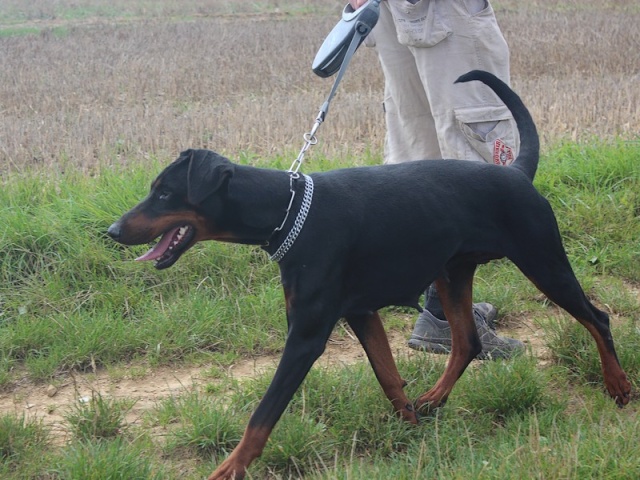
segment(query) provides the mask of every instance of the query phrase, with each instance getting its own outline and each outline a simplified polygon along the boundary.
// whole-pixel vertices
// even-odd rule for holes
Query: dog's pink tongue
[[[154,260],[162,256],[166,252],[170,245],[178,229],[176,228],[164,234],[159,242],[145,254],[137,258],[136,257],[136,261],[143,261]]]

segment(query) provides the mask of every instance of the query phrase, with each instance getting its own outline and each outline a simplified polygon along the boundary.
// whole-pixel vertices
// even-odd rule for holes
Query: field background
[[[186,147],[212,148],[243,164],[288,168],[333,83],[310,72],[314,54],[344,6],[332,0],[178,1],[114,0],[3,0],[0,5],[0,414],[0,477],[13,479],[202,478],[234,447],[250,412],[264,390],[283,343],[285,324],[277,268],[255,249],[217,244],[199,245],[166,273],[130,261],[143,249],[121,250],[103,235],[109,224],[143,195],[159,170]],[[408,429],[392,417],[356,342],[345,327],[338,327],[321,362],[274,433],[264,457],[250,470],[255,478],[640,478],[638,400],[620,411],[603,395],[598,363],[591,341],[505,262],[481,268],[476,285],[477,295],[500,306],[500,332],[526,340],[530,355],[512,362],[477,362],[463,378],[446,407],[422,429]],[[640,6],[637,1],[496,1],[492,4],[511,49],[512,83],[530,109],[540,132],[544,154],[535,184],[554,205],[570,258],[588,294],[612,316],[619,352],[636,390],[640,384],[640,136]],[[302,171],[380,163],[385,130],[381,103],[383,80],[374,50],[362,47],[355,56]],[[386,324],[412,399],[434,382],[443,366],[443,358],[415,354],[404,347],[414,313],[392,308],[385,312]]]
[[[100,165],[138,161],[150,155],[170,159],[187,146],[211,148],[235,158],[244,153],[268,158],[278,155],[291,155],[301,147],[301,135],[310,128],[332,82],[316,77],[309,69],[318,47],[335,22],[343,3],[331,0],[226,2],[221,0],[178,2],[162,1],[33,1],[5,0],[0,8],[2,47],[0,66],[2,116],[0,120],[0,171],[36,166],[74,165],[87,169]],[[640,30],[637,26],[639,5],[632,1],[600,2],[510,1],[495,1],[494,9],[511,49],[513,83],[530,108],[547,146],[559,139],[586,140],[594,137],[635,136],[640,129]],[[354,59],[320,134],[319,154],[336,159],[366,151],[378,156],[385,135],[381,103],[383,79],[374,50],[362,48]]]

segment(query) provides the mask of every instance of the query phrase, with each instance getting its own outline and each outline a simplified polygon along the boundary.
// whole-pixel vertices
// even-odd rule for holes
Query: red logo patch
[[[494,141],[493,164],[505,166],[511,164],[514,160],[514,154],[513,149],[503,142],[501,138]]]

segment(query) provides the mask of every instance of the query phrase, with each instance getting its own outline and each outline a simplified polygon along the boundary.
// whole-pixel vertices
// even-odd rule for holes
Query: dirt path
[[[68,376],[66,380],[54,387],[47,384],[35,384],[27,382],[18,385],[10,392],[0,393],[0,414],[11,413],[39,419],[51,428],[56,438],[63,443],[67,438],[64,416],[74,404],[91,399],[92,391],[109,398],[133,400],[135,404],[126,417],[130,424],[140,423],[144,413],[152,409],[164,398],[182,393],[215,382],[209,377],[202,378],[208,366],[174,368],[164,367],[151,370],[146,374],[131,376],[124,375],[117,376],[103,370],[89,374],[76,374]],[[318,364],[325,367],[347,365],[366,360],[366,356],[358,342],[348,331],[332,336]],[[245,358],[228,368],[228,373],[233,378],[239,380],[253,377],[277,365],[279,355]],[[528,343],[536,355],[544,361],[545,353],[540,332],[530,325],[521,325],[517,329],[501,330],[501,334],[518,338]],[[398,331],[390,333],[389,338],[392,350],[397,355],[425,355],[406,348],[406,335]]]

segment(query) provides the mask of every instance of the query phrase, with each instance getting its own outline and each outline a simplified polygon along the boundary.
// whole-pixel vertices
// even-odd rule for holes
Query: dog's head
[[[228,182],[234,171],[234,166],[229,160],[208,150],[188,150],[181,153],[180,157],[162,171],[152,183],[148,196],[108,228],[108,235],[116,241],[126,245],[138,245],[151,242],[157,238],[161,237],[155,246],[136,260],[155,260],[155,267],[161,269],[169,267],[177,261],[179,257],[196,243],[203,240],[218,239],[224,240],[224,233],[218,229],[216,219],[222,214],[224,193]]]

